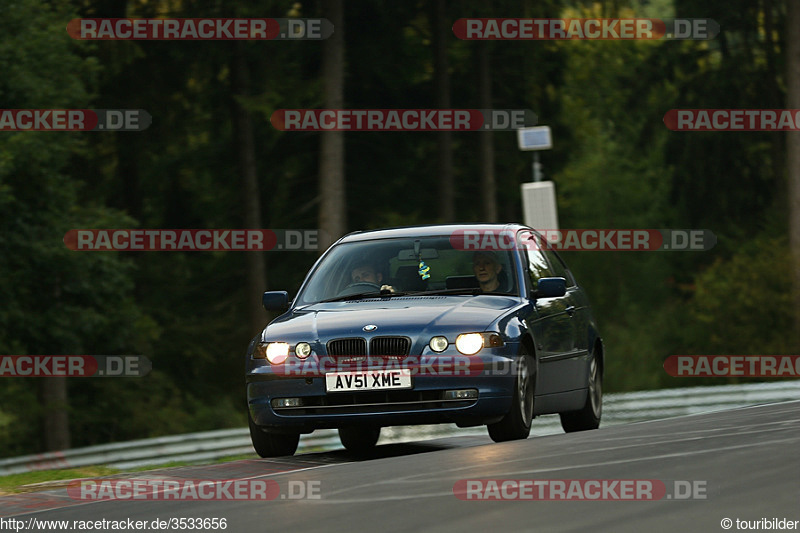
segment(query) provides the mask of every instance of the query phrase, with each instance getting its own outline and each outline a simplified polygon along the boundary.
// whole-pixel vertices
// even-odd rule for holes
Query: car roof
[[[341,238],[338,243],[353,242],[389,238],[402,238],[448,236],[458,231],[470,230],[475,231],[515,231],[523,229],[531,229],[526,226],[515,223],[502,224],[492,223],[481,223],[463,224],[447,224],[410,226],[352,232]]]

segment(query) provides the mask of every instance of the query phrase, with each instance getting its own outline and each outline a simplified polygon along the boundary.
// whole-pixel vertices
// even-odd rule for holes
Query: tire
[[[344,427],[338,429],[339,436],[342,444],[350,453],[362,454],[371,451],[376,445],[380,435],[381,427]]]
[[[510,410],[501,421],[487,426],[490,437],[495,442],[525,439],[529,436],[533,414],[535,392],[536,374],[535,360],[523,346],[518,363],[514,391]]]
[[[262,458],[284,456],[292,456],[296,452],[299,441],[299,433],[271,433],[262,429],[255,424],[248,413],[250,435],[253,446],[257,454]]]
[[[580,410],[571,412],[560,413],[561,425],[565,432],[573,432],[597,429],[600,424],[602,413],[602,373],[599,365],[597,361],[597,355],[593,353],[590,363],[587,396],[585,404]]]

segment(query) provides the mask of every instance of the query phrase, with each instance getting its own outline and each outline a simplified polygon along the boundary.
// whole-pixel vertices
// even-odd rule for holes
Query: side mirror
[[[288,292],[284,291],[268,291],[263,293],[262,300],[263,307],[268,311],[283,311],[287,309],[289,305]]]
[[[542,278],[538,280],[538,287],[535,293],[535,298],[547,298],[564,296],[566,293],[566,280],[562,277],[551,277],[549,278]]]

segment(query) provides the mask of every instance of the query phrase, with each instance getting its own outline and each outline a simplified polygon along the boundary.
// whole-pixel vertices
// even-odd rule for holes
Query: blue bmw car
[[[604,349],[586,295],[560,257],[530,228],[520,225],[481,224],[410,227],[351,233],[334,243],[315,263],[292,301],[283,290],[263,293],[264,308],[281,312],[249,345],[246,357],[246,390],[251,438],[256,452],[263,457],[294,454],[301,435],[323,428],[337,428],[344,447],[353,452],[365,452],[375,446],[383,426],[455,422],[460,427],[487,425],[490,437],[496,442],[527,438],[535,415],[559,413],[565,432],[597,429],[601,420]]]

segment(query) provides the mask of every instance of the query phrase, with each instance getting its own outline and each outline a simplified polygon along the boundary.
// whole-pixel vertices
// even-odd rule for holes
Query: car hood
[[[374,299],[314,304],[296,309],[280,317],[270,324],[265,331],[267,341],[285,340],[289,342],[302,340],[326,342],[331,339],[343,337],[397,335],[416,337],[420,335],[455,333],[486,330],[495,322],[521,303],[519,298],[491,295],[453,296],[401,297],[387,299]],[[363,328],[368,325],[378,326],[367,334]]]

